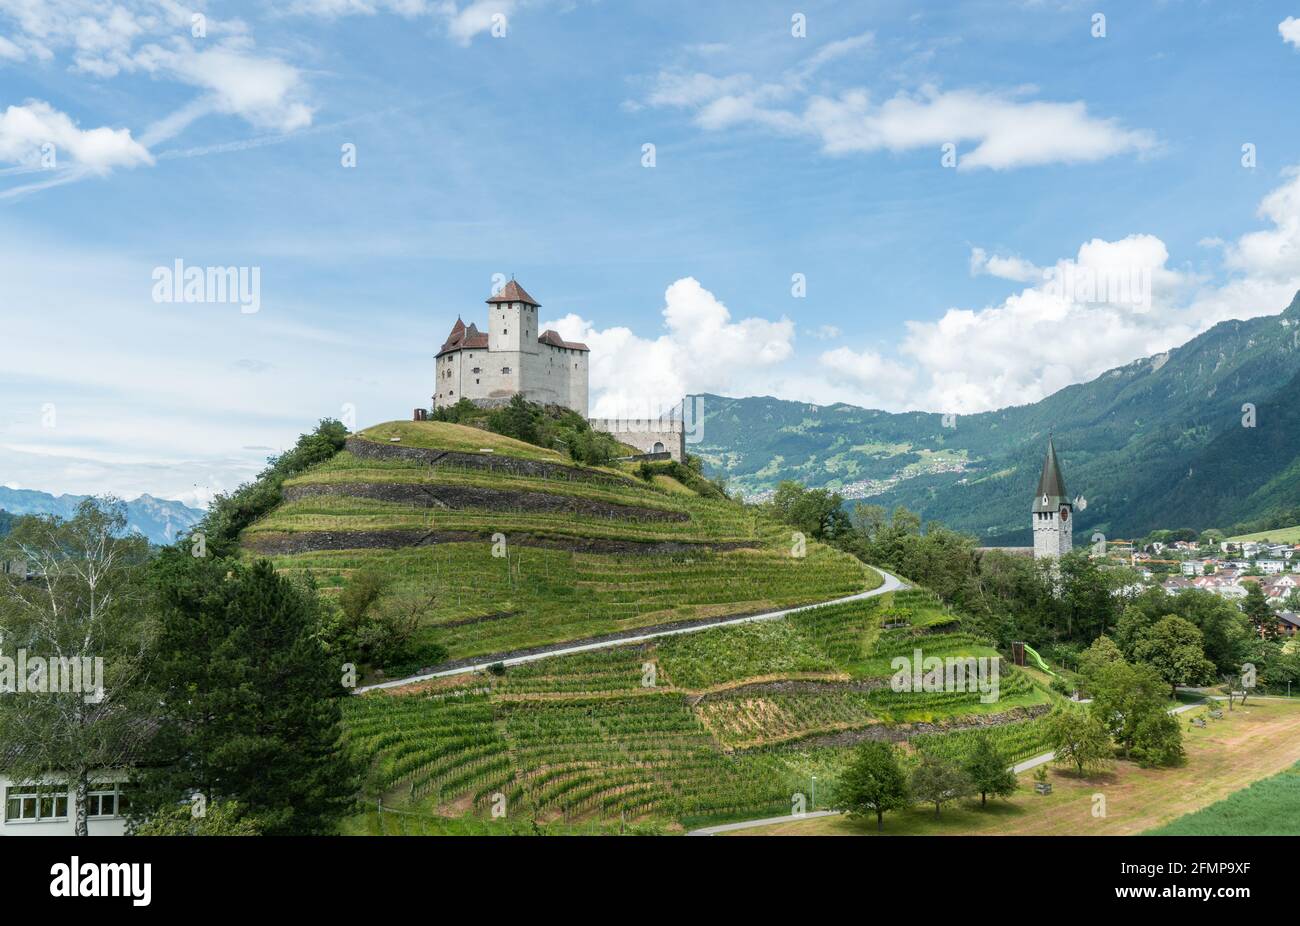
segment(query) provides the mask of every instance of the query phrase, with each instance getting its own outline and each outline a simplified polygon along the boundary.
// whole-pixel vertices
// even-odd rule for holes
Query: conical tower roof
[[[1056,511],[1063,505],[1071,506],[1068,496],[1056,453],[1053,440],[1049,437],[1049,442],[1034,502],[1034,512]]]

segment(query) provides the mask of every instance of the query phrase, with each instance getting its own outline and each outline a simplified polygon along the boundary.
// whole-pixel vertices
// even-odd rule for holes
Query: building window
[[[472,373],[476,374],[480,374],[481,372],[481,368],[477,367],[472,368]]]
[[[93,818],[98,817],[102,818],[124,816],[129,807],[129,797],[123,793],[123,785],[119,783],[106,783],[96,785],[87,797],[87,816]]]
[[[480,380],[476,378],[475,383],[476,385],[480,384]]]
[[[511,375],[511,368],[507,366],[502,368],[502,374],[507,375]]]
[[[34,822],[56,820],[66,820],[68,816],[68,794],[66,790],[58,791],[51,785],[41,786],[26,785],[6,788],[5,816],[6,822]]]
[[[503,329],[503,335],[508,335],[508,329]]]

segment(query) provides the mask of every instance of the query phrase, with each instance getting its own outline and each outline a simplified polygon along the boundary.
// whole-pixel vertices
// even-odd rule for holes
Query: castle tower
[[[1032,509],[1032,522],[1034,546],[1034,557],[1038,559],[1049,557],[1058,558],[1072,550],[1072,504],[1068,497],[1053,442],[1049,436],[1049,443]]]
[[[489,307],[489,350],[493,352],[516,352],[532,354],[538,354],[538,310],[540,306],[513,278],[495,295],[486,300]]]

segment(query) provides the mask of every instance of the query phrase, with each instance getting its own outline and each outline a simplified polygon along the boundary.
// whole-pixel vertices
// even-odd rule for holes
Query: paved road
[[[906,583],[891,574],[872,566],[868,567],[880,574],[883,580],[881,585],[871,590],[832,600],[788,609],[732,618],[720,618],[715,621],[676,629],[665,629],[634,636],[590,642],[575,641],[571,644],[557,644],[555,648],[516,656],[507,656],[455,668],[359,687],[353,692],[358,694],[375,690],[393,688],[431,679],[483,671],[493,664],[516,665],[552,657],[639,643],[661,637],[690,633],[738,624],[779,619],[804,610],[870,598],[909,587]]]

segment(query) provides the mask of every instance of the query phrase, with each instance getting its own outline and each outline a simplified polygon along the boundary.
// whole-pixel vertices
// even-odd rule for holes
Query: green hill
[[[420,616],[417,651],[443,647],[449,660],[489,656],[592,636],[831,600],[875,587],[880,577],[847,554],[810,542],[804,557],[792,556],[791,531],[732,501],[701,496],[671,477],[640,478],[631,468],[578,466],[559,453],[467,426],[437,422],[393,422],[353,435],[334,457],[284,482],[282,502],[244,531],[240,542],[249,554],[269,555],[282,573],[309,575],[328,594],[339,595],[358,574],[379,575],[386,600],[427,600]],[[389,675],[420,666],[389,667]]]
[[[1087,509],[1077,512],[1077,535],[1101,531],[1112,537],[1140,536],[1157,527],[1226,528],[1300,506],[1300,414],[1292,398],[1300,388],[1300,294],[1282,314],[1221,323],[1176,349],[1108,371],[1092,381],[1068,387],[1035,403],[944,421],[942,415],[916,412],[894,414],[845,405],[817,406],[766,398],[704,397],[703,441],[691,447],[715,474],[747,494],[761,493],[787,478],[890,506],[901,504],[955,528],[976,533],[992,545],[1028,543],[1028,507],[1049,432],[1054,432],[1070,492],[1088,499]],[[1256,427],[1242,427],[1244,404],[1256,406]]]
[[[1300,525],[1285,527],[1234,536],[1226,539],[1239,542],[1244,541],[1266,541],[1278,543],[1293,543],[1300,542]]]

